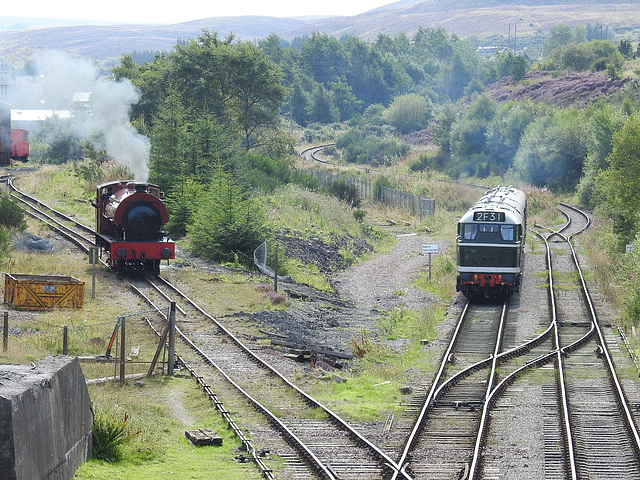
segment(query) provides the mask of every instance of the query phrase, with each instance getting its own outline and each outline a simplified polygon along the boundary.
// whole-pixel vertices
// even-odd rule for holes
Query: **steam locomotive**
[[[143,182],[126,180],[106,183],[97,186],[96,201],[93,205],[96,209],[96,243],[100,250],[100,256],[106,255],[106,263],[114,270],[121,274],[130,271],[142,271],[159,274],[161,260],[175,259],[175,243],[166,238],[162,228],[169,220],[168,211],[163,201],[164,195],[158,186]]]
[[[457,238],[457,270],[458,274],[456,290],[461,292],[469,298],[504,298],[515,292],[519,292],[523,268],[523,253],[526,231],[526,196],[522,191],[510,186],[499,186],[485,193],[459,220]]]

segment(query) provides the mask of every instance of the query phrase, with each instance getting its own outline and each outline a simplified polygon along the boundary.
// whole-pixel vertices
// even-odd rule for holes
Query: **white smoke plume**
[[[73,101],[74,92],[85,92],[90,90],[97,77],[98,71],[90,62],[79,57],[73,57],[65,52],[57,51],[45,51],[39,53],[34,59],[35,70],[38,76],[38,83],[40,88],[39,97],[40,108],[53,109],[68,109]]]
[[[130,167],[137,181],[148,181],[148,164],[150,145],[148,138],[140,134],[129,122],[129,114],[131,106],[138,101],[139,93],[129,80],[112,81],[99,77],[99,70],[86,59],[75,57],[63,52],[49,51],[41,53],[34,61],[41,81],[41,104],[46,109],[67,109],[72,107],[74,93],[90,92],[90,109],[85,115],[77,111],[72,119],[73,129],[78,138],[90,140],[97,150],[105,149],[111,158]]]
[[[138,100],[139,94],[130,81],[126,79],[116,82],[102,79],[96,83],[92,96],[93,113],[94,119],[99,121],[97,126],[104,135],[105,147],[110,156],[131,168],[135,176],[135,180],[142,181],[148,181],[148,161],[150,149],[150,144],[148,138],[138,133],[136,129],[129,123],[129,116],[130,106]]]

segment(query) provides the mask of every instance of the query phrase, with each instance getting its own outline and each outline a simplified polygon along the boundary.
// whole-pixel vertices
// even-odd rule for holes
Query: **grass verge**
[[[126,417],[131,439],[122,445],[120,459],[116,461],[92,459],[80,466],[74,479],[134,480],[139,479],[152,480],[170,477],[182,479],[207,479],[216,478],[234,480],[256,479],[261,478],[253,463],[239,463],[234,460],[240,444],[222,418],[193,383],[184,378],[156,377],[145,380],[143,387],[128,382],[123,385],[111,383],[89,387],[96,412],[121,419]],[[210,428],[223,438],[223,445],[218,447],[195,447],[185,438],[185,429]]]

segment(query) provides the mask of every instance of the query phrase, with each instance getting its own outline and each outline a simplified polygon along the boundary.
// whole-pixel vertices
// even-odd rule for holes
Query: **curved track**
[[[89,253],[89,248],[95,246],[95,233],[93,228],[87,226],[33,197],[17,189],[13,182],[14,178],[9,176],[7,183],[11,191],[11,196],[16,202],[27,214],[44,223],[85,252]]]
[[[558,404],[555,420],[558,435],[551,433],[545,439],[545,461],[554,473],[547,471],[546,478],[640,478],[638,459],[640,441],[633,414],[628,406],[581,270],[571,238],[588,226],[589,216],[565,204],[561,209],[570,220],[562,228],[538,235],[547,246],[547,262],[550,273],[549,282],[550,324],[538,336],[519,345],[504,349],[504,338],[509,335],[511,319],[505,306],[483,306],[466,306],[459,320],[435,378],[416,414],[415,426],[407,436],[404,447],[394,451],[397,462],[334,413],[307,395],[176,288],[163,280],[136,282],[135,289],[160,311],[174,297],[181,300],[180,334],[191,353],[182,353],[183,360],[205,390],[215,399],[206,377],[220,376],[248,399],[268,420],[294,452],[288,462],[298,470],[294,475],[310,478],[348,479],[421,478],[438,479],[487,477],[483,460],[492,409],[509,388],[528,372],[552,363],[558,379],[555,392],[547,392]],[[77,225],[74,220],[42,204],[38,200],[15,191],[14,195],[41,220],[45,221],[76,244],[92,245],[92,228]],[[247,439],[242,439],[257,464],[261,466],[261,460]],[[151,291],[161,294],[163,306],[153,304]],[[266,478],[274,478],[271,470],[262,463],[261,469]],[[201,376],[192,367],[217,370]],[[572,259],[576,268],[570,272],[566,261]]]
[[[637,457],[640,452],[640,437],[627,401],[592,300],[587,285],[572,239],[574,235],[588,227],[590,220],[587,214],[569,205],[561,205],[561,211],[569,218],[570,233],[564,235],[558,232],[551,233],[547,238],[561,237],[563,242],[555,246],[557,256],[561,256],[563,252],[572,259],[573,266],[564,270],[556,268],[558,275],[553,293],[556,297],[559,351],[564,355],[558,362],[564,366],[559,375],[567,416],[565,429],[567,433],[568,468],[571,478],[611,478],[640,479],[640,464]]]

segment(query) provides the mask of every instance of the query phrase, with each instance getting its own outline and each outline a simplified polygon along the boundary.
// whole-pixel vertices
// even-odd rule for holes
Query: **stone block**
[[[84,377],[77,358],[61,356],[47,358],[36,365],[0,365],[0,480],[66,480],[72,478],[78,466],[90,456],[92,445],[93,412]]]

